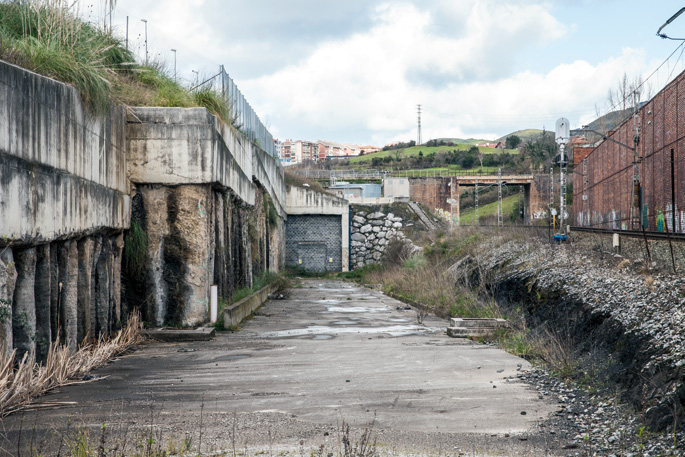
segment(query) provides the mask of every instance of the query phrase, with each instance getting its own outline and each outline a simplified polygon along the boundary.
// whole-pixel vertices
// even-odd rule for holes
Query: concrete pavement
[[[486,453],[490,447],[527,455],[513,437],[532,431],[537,421],[543,420],[557,407],[539,399],[536,392],[514,379],[519,364],[526,370],[528,363],[501,350],[466,340],[448,338],[445,333],[446,321],[432,317],[417,325],[414,310],[405,310],[403,304],[379,292],[344,282],[314,279],[301,281],[283,300],[269,301],[235,333],[220,333],[212,342],[148,344],[93,373],[102,380],[64,388],[43,398],[51,402],[76,402],[59,408],[42,408],[35,417],[25,413],[41,429],[65,426],[67,416],[77,423],[94,428],[105,422],[135,428],[154,422],[154,426],[172,435],[195,434],[201,419],[205,440],[215,449],[224,449],[238,427],[243,438],[254,446],[268,445],[287,447],[305,437],[308,444],[331,434],[343,420],[357,427],[374,421],[381,437],[424,449],[440,445],[448,437],[467,437]],[[9,442],[17,428],[19,414],[5,418],[3,425]],[[530,442],[524,446],[543,445]]]

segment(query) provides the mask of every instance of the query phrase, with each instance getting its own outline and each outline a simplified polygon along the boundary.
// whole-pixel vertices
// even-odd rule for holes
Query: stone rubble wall
[[[394,240],[402,240],[406,237],[403,232],[404,224],[402,218],[391,213],[376,212],[356,211],[359,207],[354,207],[351,220],[351,233],[350,244],[352,269],[375,263],[379,263],[389,243]]]

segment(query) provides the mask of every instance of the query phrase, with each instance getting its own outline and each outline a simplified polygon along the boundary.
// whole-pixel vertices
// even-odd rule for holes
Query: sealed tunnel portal
[[[286,222],[286,266],[299,267],[312,272],[342,272],[342,221],[340,215],[290,215]]]

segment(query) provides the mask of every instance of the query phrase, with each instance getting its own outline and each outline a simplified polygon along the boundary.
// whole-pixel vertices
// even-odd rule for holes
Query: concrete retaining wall
[[[73,87],[0,61],[0,346],[7,350],[15,348],[21,353],[36,351],[39,360],[45,358],[49,344],[57,338],[73,350],[88,335],[96,337],[118,327],[123,312],[120,300],[120,269],[124,230],[129,226],[130,214],[125,148],[125,120],[123,108],[114,108],[106,116],[94,117],[86,111]]]
[[[126,303],[143,309],[144,319],[156,325],[172,324],[195,325],[208,321],[210,285],[218,284],[220,298],[230,301],[234,290],[239,287],[251,287],[254,276],[267,270],[278,271],[284,262],[283,219],[286,215],[284,205],[285,183],[279,162],[252,143],[242,134],[221,122],[204,108],[134,108],[128,118],[129,126],[130,180],[137,185],[132,219],[148,234],[144,275],[126,275]],[[275,220],[268,215],[275,211]]]
[[[0,236],[13,239],[13,243],[30,245],[89,234],[102,229],[124,229],[128,227],[130,201],[126,171],[124,110],[116,107],[107,116],[95,118],[87,113],[75,88],[0,61],[0,221]]]
[[[251,295],[229,306],[224,309],[224,329],[229,329],[234,328],[238,325],[254,311],[267,301],[269,295],[277,290],[278,286],[274,285],[270,285],[263,288]]]

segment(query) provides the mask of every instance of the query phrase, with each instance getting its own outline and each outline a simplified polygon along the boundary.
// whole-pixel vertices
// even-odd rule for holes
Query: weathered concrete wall
[[[257,190],[254,206],[247,205],[229,190],[218,190],[206,185],[162,186],[161,185],[137,185],[137,194],[134,198],[133,225],[139,226],[146,235],[143,271],[124,269],[125,306],[142,309],[144,320],[154,325],[176,324],[195,325],[208,321],[210,285],[219,285],[219,297],[231,303],[234,291],[239,287],[252,287],[254,277],[268,270],[277,271],[281,265],[281,230],[270,227],[264,204],[265,191]]]
[[[324,216],[322,215],[340,216],[341,238],[341,267],[342,271],[349,271],[349,242],[350,215],[349,202],[338,197],[318,192],[307,188],[303,188],[295,186],[287,186],[286,191],[286,211],[289,216],[306,215]],[[292,258],[287,252],[286,258]],[[291,264],[287,260],[286,264]]]
[[[235,288],[253,286],[253,277],[269,270],[278,271],[284,262],[284,199],[285,187],[281,165],[240,133],[222,123],[204,108],[134,108],[128,119],[129,124],[130,180],[137,185],[133,208],[133,221],[148,235],[143,273],[125,272],[126,304],[143,309],[144,319],[156,325],[173,324],[194,325],[208,320],[210,285],[218,284],[220,298],[230,302]]]
[[[278,161],[253,144],[243,135],[220,121],[204,108],[153,108],[137,107],[128,114],[128,128],[129,178],[133,183],[151,183],[168,185],[201,184],[211,184],[230,189],[247,204],[255,205],[255,180],[269,192],[281,216],[285,214],[283,210],[283,197],[285,193],[283,170]]]
[[[96,337],[117,327],[122,314],[119,292],[119,277],[123,230],[128,227],[130,218],[129,184],[126,176],[125,123],[124,109],[120,107],[99,118],[87,113],[75,88],[0,61],[0,342],[7,350],[15,348],[21,353],[35,351],[40,361],[46,357],[49,344],[57,338],[73,350],[88,335]]]
[[[13,239],[14,243],[35,244],[61,238],[67,238],[95,232],[102,229],[123,229],[128,227],[129,209],[128,184],[126,173],[124,108],[115,108],[107,116],[95,118],[87,113],[75,88],[0,61],[0,221],[0,235]]]
[[[73,351],[87,337],[96,338],[120,327],[122,318],[127,312],[121,308],[120,289],[120,268],[123,239],[121,232],[113,235],[96,234],[77,239],[72,239],[33,246],[6,247],[0,251],[0,331],[0,345],[8,350],[14,348],[21,354],[35,351],[39,360],[45,360],[50,343],[58,338]]]
[[[450,211],[450,206],[449,202],[450,196],[450,178],[408,178],[410,190],[410,199],[415,202],[423,204],[432,211],[439,209]],[[458,186],[455,186],[453,197],[457,202],[459,197]]]

